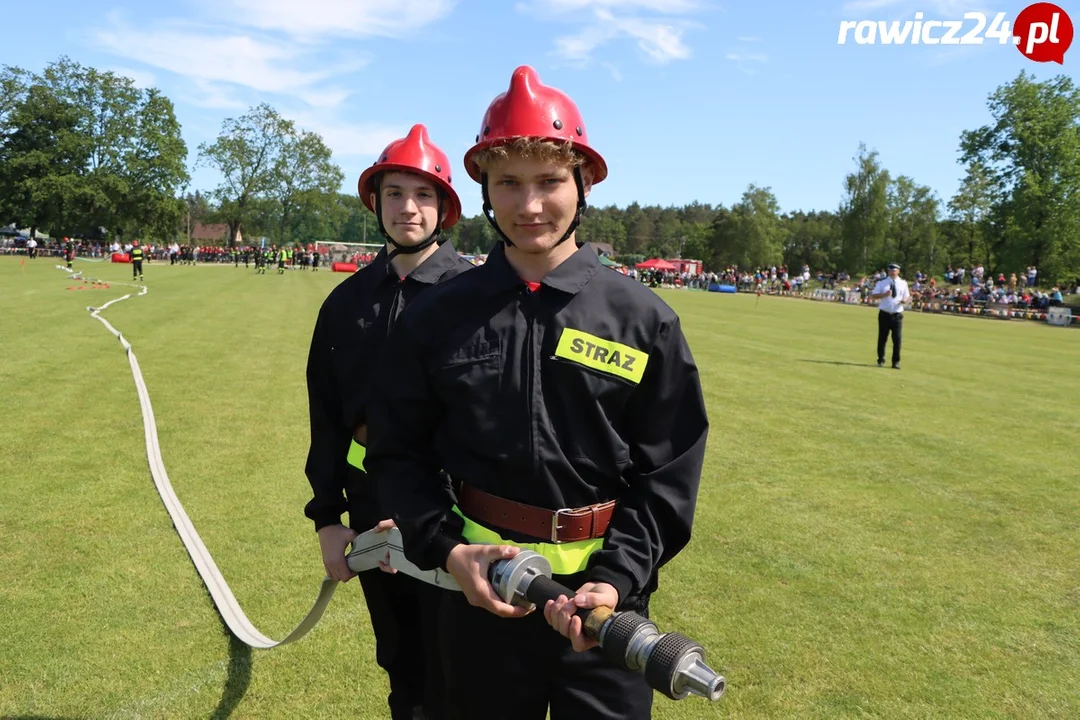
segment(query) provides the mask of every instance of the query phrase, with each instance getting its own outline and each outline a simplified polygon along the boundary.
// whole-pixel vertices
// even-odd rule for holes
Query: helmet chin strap
[[[574,217],[568,228],[555,246],[560,245],[571,237],[578,227],[584,215],[587,208],[584,191],[584,186],[580,168],[575,166],[573,173],[577,189],[578,198],[576,212]],[[493,208],[490,202],[488,188],[488,177],[486,172],[481,172],[481,186],[483,202],[483,214],[498,235],[507,246],[513,247],[513,243],[500,228],[495,218]],[[576,243],[580,246],[583,243]]]
[[[397,242],[387,231],[383,222],[382,215],[381,189],[376,186],[375,212],[379,231],[384,237],[395,249],[388,254],[387,261],[388,265],[398,254],[411,255],[422,251],[437,242],[441,243],[445,238],[441,239],[442,227],[443,197],[441,191],[438,194],[437,220],[435,229],[429,237],[415,245],[403,245]]]

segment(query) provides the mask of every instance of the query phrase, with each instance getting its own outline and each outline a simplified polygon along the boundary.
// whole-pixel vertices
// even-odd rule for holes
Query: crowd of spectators
[[[145,262],[167,262],[174,265],[194,265],[198,263],[214,264],[254,262],[255,256],[273,254],[278,250],[277,246],[239,246],[231,248],[220,245],[182,245],[174,242],[170,244],[148,243],[143,245]],[[305,247],[295,246],[289,248],[288,263],[289,267],[307,267],[313,264],[317,252],[321,257],[322,263],[337,262],[353,263],[363,267],[374,259],[374,253],[351,250],[328,252],[325,247],[309,245]],[[116,253],[129,253],[133,245],[129,242],[116,241],[105,243],[83,239],[74,239],[76,257],[94,260],[106,260]],[[36,255],[59,258],[63,256],[67,243],[64,239],[44,239],[36,241]],[[0,239],[0,254],[27,254],[27,238],[8,238]]]
[[[930,303],[965,306],[992,306],[1039,310],[1064,305],[1065,295],[1080,293],[1080,277],[1066,286],[1040,287],[1038,267],[1029,266],[1018,272],[991,274],[980,264],[968,267],[950,265],[941,274],[942,281],[917,269],[908,277],[916,309]],[[855,291],[865,303],[874,284],[888,273],[883,269],[855,281],[844,271],[813,274],[806,264],[796,273],[791,273],[785,264],[749,269],[729,265],[721,271],[699,272],[618,268],[621,272],[652,287],[679,288],[706,290],[719,286],[735,287],[736,291],[804,296],[812,289],[835,291],[842,297]],[[199,263],[252,263],[258,254],[274,254],[278,248],[248,246],[232,248],[218,245],[144,244],[146,260],[191,265]],[[364,266],[374,259],[375,253],[351,249],[328,253],[326,248],[293,246],[286,255],[289,267],[311,267],[319,250],[323,264],[342,262]],[[103,243],[82,239],[74,241],[77,257],[103,260],[115,253],[128,253],[132,246],[130,242]],[[66,245],[63,240],[37,241],[37,256],[62,257]],[[26,253],[26,238],[7,238],[0,241],[0,254]]]

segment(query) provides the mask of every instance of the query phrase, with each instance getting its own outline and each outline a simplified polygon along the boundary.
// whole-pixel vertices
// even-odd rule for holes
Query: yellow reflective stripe
[[[561,335],[554,355],[578,363],[596,370],[618,376],[637,384],[641,382],[648,360],[647,353],[617,342],[598,337],[572,328],[565,328]]]
[[[545,543],[519,543],[504,539],[493,531],[467,518],[456,505],[452,510],[465,520],[462,536],[474,544],[486,544],[509,545],[534,551],[543,556],[549,561],[554,575],[568,575],[584,571],[591,555],[602,548],[604,540],[599,538],[561,544]]]
[[[362,471],[366,471],[363,464],[366,457],[366,448],[358,443],[353,439],[351,443],[347,458],[347,462]]]

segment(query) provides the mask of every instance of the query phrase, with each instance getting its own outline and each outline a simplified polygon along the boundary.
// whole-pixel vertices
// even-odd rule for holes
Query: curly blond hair
[[[567,165],[571,167],[580,167],[586,163],[586,157],[575,149],[572,141],[555,141],[533,137],[517,137],[506,143],[483,149],[476,154],[474,161],[483,172],[487,172],[492,164],[509,158],[511,154],[521,157],[541,161]]]

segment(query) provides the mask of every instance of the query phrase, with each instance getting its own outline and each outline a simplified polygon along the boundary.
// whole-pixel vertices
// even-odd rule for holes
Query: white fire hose
[[[726,680],[704,663],[704,648],[678,633],[661,633],[650,620],[631,612],[615,612],[606,607],[591,611],[577,610],[587,634],[598,640],[606,658],[617,666],[644,674],[650,686],[675,700],[695,694],[716,702],[724,692]],[[239,640],[252,648],[267,649],[298,641],[317,625],[334,594],[339,581],[324,577],[316,601],[304,618],[285,638],[277,642],[260,633],[247,618],[186,513],[170,483],[161,454],[151,402],[132,345],[99,313],[113,304],[132,297],[131,293],[87,310],[117,338],[126,352],[141,405],[148,463],[156,487],[181,540],[229,630]],[[543,556],[523,549],[516,558],[492,564],[489,574],[492,585],[505,602],[522,605],[539,605],[562,594],[569,596],[573,592],[551,579],[551,567]],[[346,562],[354,573],[374,569],[389,556],[389,565],[400,572],[449,590],[461,591],[454,578],[444,571],[422,571],[405,557],[398,528],[379,533],[369,530],[354,539]],[[138,296],[147,295],[148,287],[129,283],[109,283],[139,288]],[[75,278],[81,278],[81,273],[57,266]]]

